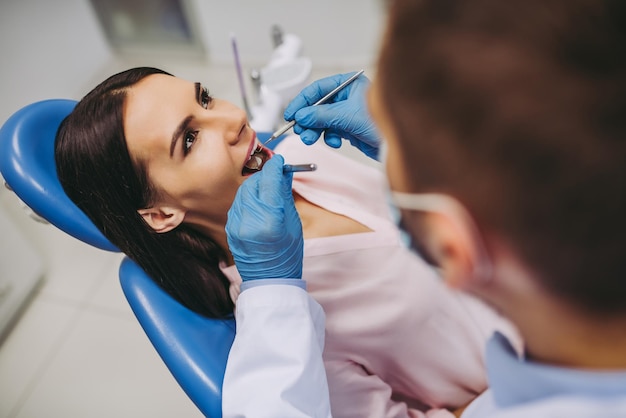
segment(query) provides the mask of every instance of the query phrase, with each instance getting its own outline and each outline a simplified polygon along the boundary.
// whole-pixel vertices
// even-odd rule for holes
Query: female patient
[[[403,246],[387,208],[385,196],[379,194],[384,178],[378,170],[362,165],[321,145],[305,146],[296,138],[287,138],[275,149],[290,163],[317,162],[318,171],[294,175],[293,192],[305,239],[303,275],[310,293],[323,307],[327,316],[324,358],[328,376],[333,417],[419,417],[432,408],[456,408],[465,404],[486,388],[481,349],[493,329],[514,333],[496,314],[475,300],[447,289],[425,263],[411,255]],[[232,315],[241,281],[230,256],[224,229],[226,216],[238,187],[273,155],[261,145],[247,121],[245,112],[228,102],[211,97],[205,87],[172,76],[157,69],[137,68],[112,76],[83,98],[61,125],[56,140],[56,160],[59,177],[67,194],[117,247],[138,263],[162,288],[187,307],[210,318]],[[367,78],[356,80],[366,86]]]

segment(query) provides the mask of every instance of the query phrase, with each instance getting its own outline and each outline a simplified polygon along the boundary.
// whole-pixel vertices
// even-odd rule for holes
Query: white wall
[[[376,54],[383,23],[383,0],[241,0],[235,1],[213,0],[193,0],[192,4],[197,11],[203,35],[212,61],[216,63],[232,63],[232,54],[229,34],[233,32],[236,36],[242,61],[248,64],[264,63],[271,51],[270,27],[274,24],[278,24],[287,32],[296,34],[302,38],[306,55],[311,57],[315,66],[330,67],[358,65],[368,66]]]
[[[96,73],[110,60],[112,55],[94,16],[89,2],[85,0],[1,0],[0,5],[0,56],[2,60],[0,67],[0,119],[2,123],[13,113],[20,108],[35,101],[50,98],[80,98],[93,81]]]
[[[384,0],[185,0],[207,52],[206,59],[192,59],[171,55],[157,55],[148,52],[128,54],[114,61],[108,71],[108,75],[134,66],[148,65],[164,69],[182,78],[206,82],[214,95],[241,104],[234,64],[230,33],[236,36],[248,94],[252,92],[248,77],[251,68],[259,68],[267,64],[272,50],[271,28],[276,23],[287,33],[292,33],[301,38],[303,45],[302,54],[312,59],[313,65],[312,79],[340,72],[362,69],[373,70],[384,23]],[[217,85],[211,81],[217,72],[220,80],[231,78],[231,83]],[[366,75],[373,76],[372,71],[367,71]]]

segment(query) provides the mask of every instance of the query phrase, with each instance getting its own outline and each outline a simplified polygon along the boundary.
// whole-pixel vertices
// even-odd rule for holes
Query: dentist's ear
[[[431,213],[427,215],[425,228],[426,232],[423,242],[428,249],[429,254],[436,260],[439,266],[441,275],[449,286],[455,288],[466,289],[471,286],[473,282],[481,279],[474,277],[476,263],[478,263],[476,247],[464,225],[460,220],[453,220],[443,215]]]
[[[185,216],[185,212],[182,210],[177,208],[165,206],[156,207],[143,209],[139,209],[138,212],[153,230],[159,233],[169,232],[181,224]]]

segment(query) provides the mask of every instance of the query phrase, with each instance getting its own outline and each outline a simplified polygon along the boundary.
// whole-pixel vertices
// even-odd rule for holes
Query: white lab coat
[[[328,386],[322,356],[324,345],[325,316],[321,306],[301,287],[289,285],[264,285],[244,290],[237,300],[236,317],[237,333],[229,355],[223,386],[223,418],[297,418],[304,417],[331,418]]]

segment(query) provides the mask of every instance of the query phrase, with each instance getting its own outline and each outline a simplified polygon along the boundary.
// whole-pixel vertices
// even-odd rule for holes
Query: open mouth
[[[273,156],[273,152],[269,149],[265,147],[260,143],[257,143],[256,147],[252,151],[250,157],[244,166],[242,170],[242,176],[248,176],[253,174],[256,172],[261,170],[266,162]]]

